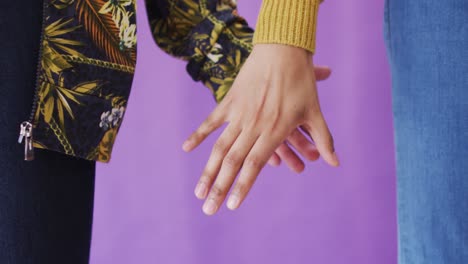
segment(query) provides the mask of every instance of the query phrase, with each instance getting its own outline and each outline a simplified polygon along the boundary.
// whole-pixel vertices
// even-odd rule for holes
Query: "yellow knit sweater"
[[[263,0],[261,9],[257,24],[256,32],[253,39],[254,44],[267,43],[285,44],[303,48],[313,53],[315,49],[316,26],[319,3],[323,0]]]

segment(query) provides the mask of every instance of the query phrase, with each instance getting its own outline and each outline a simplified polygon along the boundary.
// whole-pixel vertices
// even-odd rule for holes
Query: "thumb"
[[[339,160],[335,152],[334,141],[324,118],[321,112],[317,112],[310,118],[308,122],[301,126],[312,138],[316,145],[317,149],[324,160],[330,165],[335,167],[339,166]]]

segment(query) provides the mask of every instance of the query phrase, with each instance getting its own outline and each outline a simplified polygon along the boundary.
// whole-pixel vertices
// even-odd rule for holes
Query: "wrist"
[[[313,53],[306,49],[295,46],[285,44],[267,43],[260,43],[258,44],[254,44],[252,53],[258,54],[266,58],[277,57],[280,59],[288,58],[286,59],[292,59],[297,62],[304,61],[309,62],[307,63],[312,63],[313,57]]]

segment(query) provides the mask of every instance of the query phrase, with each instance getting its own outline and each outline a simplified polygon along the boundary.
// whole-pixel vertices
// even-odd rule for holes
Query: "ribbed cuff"
[[[253,44],[272,43],[290,45],[303,48],[313,53],[315,52],[316,27],[318,11],[320,0],[263,0],[262,6],[257,23],[256,31],[254,35]]]

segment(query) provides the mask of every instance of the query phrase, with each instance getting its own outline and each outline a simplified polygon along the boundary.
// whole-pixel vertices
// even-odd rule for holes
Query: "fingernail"
[[[217,208],[217,206],[214,200],[212,199],[208,199],[205,203],[203,207],[203,209],[204,213],[208,215],[212,215],[216,212]]]
[[[334,164],[335,162],[336,166],[339,166],[340,162],[338,157],[335,151],[332,155],[332,156],[334,160]]]
[[[280,163],[274,160],[269,160],[268,163],[270,166],[277,167],[281,164]]]
[[[189,151],[192,145],[192,142],[188,140],[184,142],[182,147],[184,151]]]
[[[204,199],[206,195],[207,189],[206,184],[204,183],[198,183],[195,189],[195,193],[196,197],[200,199]]]
[[[228,200],[227,205],[227,206],[230,210],[234,210],[238,208],[239,206],[239,197],[236,195],[231,195]]]

